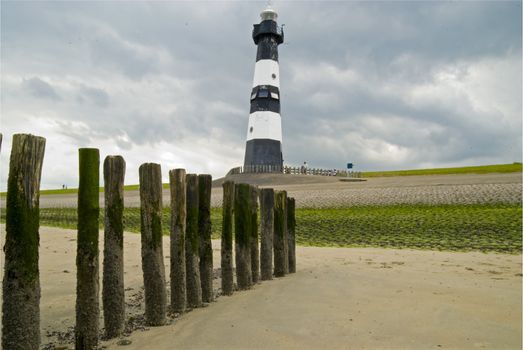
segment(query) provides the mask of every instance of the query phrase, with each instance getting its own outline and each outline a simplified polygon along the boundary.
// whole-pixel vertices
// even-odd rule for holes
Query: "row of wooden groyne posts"
[[[139,167],[141,211],[141,250],[145,300],[145,323],[151,327],[166,324],[167,312],[182,313],[214,300],[210,210],[212,179],[210,175],[187,174],[183,168],[169,171],[171,220],[170,225],[170,309],[167,305],[167,294],[162,243],[162,181],[160,164],[146,163]],[[6,215],[5,267],[3,285],[2,346],[4,350],[17,349],[38,349],[40,345],[40,283],[38,263],[39,259],[39,189],[45,145],[45,138],[26,134],[15,134],[13,138],[9,169]],[[223,185],[223,224],[221,236],[221,294],[230,295],[236,290],[247,290],[260,281],[296,272],[295,238],[295,201],[284,192],[226,181]],[[80,148],[79,154],[78,226],[76,266],[77,270],[75,349],[96,349],[99,341],[99,158],[99,150],[92,148]],[[103,167],[105,207],[102,294],[104,325],[104,336],[109,339],[123,334],[125,323],[125,311],[123,251],[123,227],[125,160],[120,156],[106,156]],[[234,283],[233,243],[235,255],[236,287]]]

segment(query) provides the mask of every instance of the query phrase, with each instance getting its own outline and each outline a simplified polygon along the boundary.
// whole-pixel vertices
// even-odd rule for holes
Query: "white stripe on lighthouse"
[[[271,85],[279,88],[280,84],[279,79],[279,65],[277,61],[267,59],[265,60],[260,60],[256,62],[255,67],[253,83],[253,87],[264,85]]]
[[[250,114],[247,133],[247,141],[255,139],[269,139],[276,140],[281,142],[282,140],[281,119],[280,114],[268,111],[260,111]]]

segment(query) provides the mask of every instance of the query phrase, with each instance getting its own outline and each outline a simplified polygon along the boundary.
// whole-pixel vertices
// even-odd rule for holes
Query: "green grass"
[[[70,194],[74,194],[78,193],[78,189],[76,188],[69,188],[67,189],[52,189],[42,190],[40,191],[40,195],[49,195]],[[133,185],[128,185],[124,186],[124,190],[126,191],[130,191],[139,190],[139,186],[140,185],[137,184]],[[168,189],[170,184],[166,183],[162,185],[164,189]],[[1,198],[6,196],[6,192],[1,192],[0,194]],[[98,192],[103,193],[104,191],[104,187],[100,187]]]
[[[433,175],[456,174],[476,174],[495,173],[499,173],[522,172],[522,163],[515,163],[511,164],[504,164],[494,165],[448,168],[421,169],[409,170],[386,171],[364,172],[362,173],[362,177],[368,178],[369,177],[385,177],[400,176],[423,175]]]
[[[490,205],[444,205],[438,206],[416,205],[405,205],[378,207],[364,207],[321,209],[301,209],[296,211],[297,229],[297,244],[316,246],[362,246],[462,251],[481,251],[490,252],[521,253],[522,245],[522,208],[518,205]]]
[[[522,207],[518,205],[486,204],[488,205],[445,205],[437,206],[419,205],[367,206],[347,208],[315,209],[296,209],[297,231],[297,244],[311,246],[404,248],[455,251],[478,251],[520,254],[522,247]],[[53,208],[41,210],[41,225],[76,229],[76,208]],[[140,232],[140,208],[125,208],[124,215],[125,231]],[[221,208],[212,208],[211,213],[213,238],[220,238],[222,214]],[[163,227],[164,235],[169,233],[169,208],[164,208]],[[1,219],[5,221],[5,210]],[[101,229],[104,221],[100,219]]]

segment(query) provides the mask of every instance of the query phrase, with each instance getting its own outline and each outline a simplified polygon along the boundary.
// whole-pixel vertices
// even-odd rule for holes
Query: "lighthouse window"
[[[271,97],[274,99],[278,100],[279,98],[278,93],[271,92]]]
[[[273,79],[276,79],[276,74],[273,73],[272,76]]]
[[[251,96],[251,100],[254,100],[256,97],[256,93],[253,93]]]
[[[269,91],[267,90],[259,90],[258,96],[261,98],[268,98],[269,96]]]
[[[249,130],[251,134],[253,131],[253,127],[251,126]]]

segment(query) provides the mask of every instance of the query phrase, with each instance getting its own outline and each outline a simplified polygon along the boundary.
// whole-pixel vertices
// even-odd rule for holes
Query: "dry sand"
[[[195,310],[176,319],[170,325],[132,333],[128,338],[132,343],[122,348],[113,341],[102,343],[110,349],[363,349],[521,349],[522,343],[521,296],[521,255],[439,252],[365,248],[319,248],[297,247],[298,273],[256,285],[253,290],[235,293],[232,297],[222,297],[205,308]],[[58,342],[56,336],[47,337],[47,331],[65,331],[74,327],[76,231],[69,230],[41,227],[40,262],[42,295],[41,306],[42,343]],[[142,278],[140,259],[140,237],[136,234],[125,234],[125,269],[126,297],[130,303],[129,312],[136,315],[144,311],[140,301]],[[219,267],[219,241],[214,241],[214,258],[215,268]],[[166,270],[168,276],[168,240],[166,236],[164,243]],[[5,226],[1,225],[1,237],[5,237]]]

